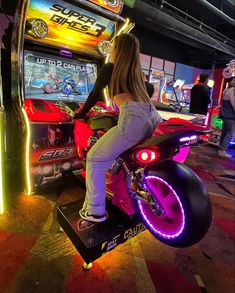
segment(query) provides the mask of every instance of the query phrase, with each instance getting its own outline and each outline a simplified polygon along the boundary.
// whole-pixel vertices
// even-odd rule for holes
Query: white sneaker
[[[82,208],[79,212],[80,217],[84,220],[91,222],[97,222],[95,223],[104,222],[107,218],[107,214],[102,215],[98,216],[100,215],[93,215],[88,213],[87,210],[83,209]]]
[[[225,158],[230,158],[233,157],[224,150],[219,150],[218,153],[219,156]]]

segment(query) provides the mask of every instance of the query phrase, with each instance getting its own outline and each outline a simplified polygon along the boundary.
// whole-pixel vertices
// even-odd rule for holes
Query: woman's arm
[[[102,94],[102,90],[106,87],[105,86],[109,85],[111,79],[113,68],[113,64],[111,63],[107,63],[102,66],[99,72],[93,89],[88,96],[88,97],[82,109],[77,113],[76,113],[74,118],[81,119],[85,117],[85,116],[89,111],[96,103],[99,99]]]

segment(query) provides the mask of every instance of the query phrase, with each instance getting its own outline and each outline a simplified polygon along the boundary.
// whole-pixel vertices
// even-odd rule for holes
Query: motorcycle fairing
[[[71,117],[65,112],[60,110],[60,108],[56,106],[54,102],[47,101],[42,99],[37,99],[29,98],[24,101],[24,107],[30,122],[67,122],[71,121]]]
[[[111,198],[111,200],[112,204],[118,207],[126,214],[130,216],[136,214],[136,208],[134,200],[129,196],[127,183],[126,180],[126,175],[123,169],[118,173],[118,174],[114,175],[108,172],[107,171],[106,180],[106,191],[108,191],[108,194],[113,194]]]

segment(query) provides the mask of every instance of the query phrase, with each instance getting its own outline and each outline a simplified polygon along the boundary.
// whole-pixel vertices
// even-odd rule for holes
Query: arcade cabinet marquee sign
[[[98,43],[104,40],[110,39],[115,29],[115,23],[108,19],[81,8],[65,2],[61,0],[54,1],[50,0],[31,0],[29,5],[27,17],[26,35],[26,39],[33,40],[37,39],[37,42],[60,47],[62,43],[64,48],[70,49],[75,51],[84,52],[87,54],[95,56],[99,55],[97,48]]]

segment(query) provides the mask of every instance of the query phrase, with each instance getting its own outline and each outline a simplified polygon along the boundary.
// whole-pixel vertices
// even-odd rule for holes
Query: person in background
[[[161,122],[161,118],[150,99],[145,86],[141,70],[140,61],[139,41],[133,34],[121,34],[115,38],[111,56],[111,63],[106,64],[101,70],[97,78],[94,88],[99,91],[100,87],[109,84],[110,94],[110,98],[120,109],[118,124],[106,132],[94,145],[88,152],[86,164],[86,197],[82,208],[79,212],[81,219],[92,222],[101,222],[106,220],[105,198],[106,198],[105,186],[106,172],[111,166],[114,160],[122,153],[142,140],[151,136],[157,125]],[[104,76],[105,80],[100,77]]]
[[[229,158],[233,157],[232,156],[226,152],[233,134],[234,131],[235,133],[235,77],[234,77],[228,82],[228,87],[224,90],[223,94],[222,103],[220,108],[219,117],[223,120],[223,124],[220,141],[218,155],[222,157]]]
[[[191,90],[190,107],[190,113],[205,115],[207,115],[208,107],[208,106],[210,102],[210,89],[207,85],[208,81],[208,75],[206,74],[201,74],[200,76],[199,83],[195,84],[192,88]]]
[[[148,76],[143,73],[143,77],[147,91],[150,98],[152,98],[154,93],[154,85],[149,82],[148,81]]]

